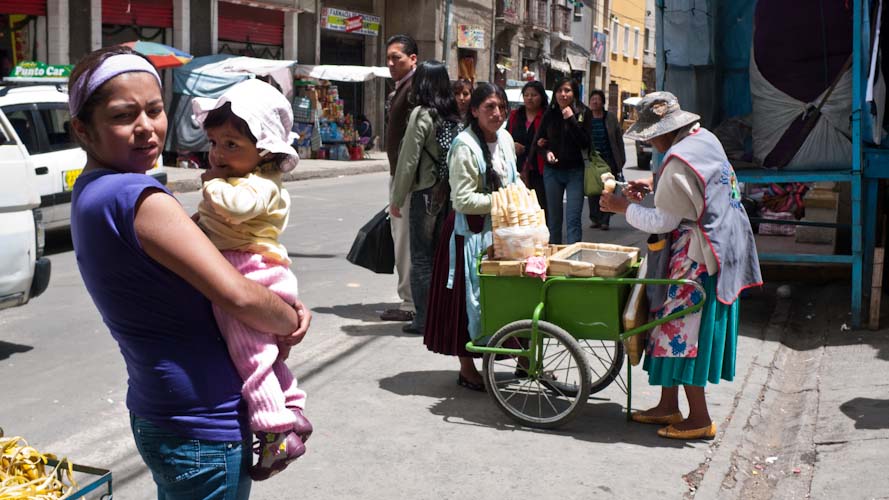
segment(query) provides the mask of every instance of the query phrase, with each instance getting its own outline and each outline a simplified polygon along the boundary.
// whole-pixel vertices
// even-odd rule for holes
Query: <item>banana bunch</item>
[[[603,193],[613,193],[617,186],[616,179],[612,173],[608,172],[601,175],[601,179],[604,185],[603,189]]]
[[[41,453],[32,447],[21,437],[4,437],[0,428],[0,500],[56,500],[70,497],[77,487],[73,477],[73,466],[67,459],[63,459],[47,473],[47,459],[57,460],[54,455]]]
[[[492,206],[491,217],[494,233],[493,242],[495,259],[505,255],[502,240],[495,234],[498,228],[517,226],[522,227],[546,227],[545,212],[539,205],[535,191],[527,189],[517,184],[511,184],[492,193]]]

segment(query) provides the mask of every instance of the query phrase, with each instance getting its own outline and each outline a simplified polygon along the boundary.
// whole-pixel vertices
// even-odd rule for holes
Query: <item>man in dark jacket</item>
[[[412,78],[416,68],[418,51],[416,42],[408,35],[400,34],[390,37],[387,41],[387,64],[392,78],[395,83],[395,89],[387,98],[386,150],[390,166],[390,176],[394,176],[398,160],[399,146],[406,129],[412,106],[408,102]],[[398,309],[390,309],[381,314],[381,319],[391,321],[411,321],[415,312],[411,294],[410,279],[410,261],[408,224],[410,204],[408,200],[401,208],[401,217],[391,217],[391,224],[395,250],[395,264],[398,281],[397,291],[402,303]],[[416,330],[410,333],[420,333]]]

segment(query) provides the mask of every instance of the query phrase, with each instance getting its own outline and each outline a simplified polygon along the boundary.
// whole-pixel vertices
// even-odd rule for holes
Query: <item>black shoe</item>
[[[597,228],[601,227],[601,223],[597,221],[591,221],[590,228]]]
[[[398,309],[390,309],[380,314],[380,319],[384,321],[412,321],[414,317],[414,313],[410,311],[406,311]]]
[[[419,335],[423,333],[422,332],[411,324],[407,324],[402,327],[402,330],[404,333],[415,334]]]

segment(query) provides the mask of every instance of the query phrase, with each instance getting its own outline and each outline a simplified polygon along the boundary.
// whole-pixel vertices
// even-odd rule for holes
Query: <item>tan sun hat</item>
[[[625,137],[635,140],[647,141],[653,138],[673,131],[694,123],[700,120],[700,116],[696,114],[682,110],[675,95],[669,92],[663,91],[647,94],[637,105],[637,121],[625,132]]]

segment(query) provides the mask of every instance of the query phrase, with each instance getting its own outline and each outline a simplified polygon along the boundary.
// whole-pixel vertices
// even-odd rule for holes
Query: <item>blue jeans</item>
[[[440,207],[436,213],[430,215],[427,202],[432,194],[432,188],[412,192],[409,216],[409,234],[411,266],[410,271],[411,292],[415,309],[415,315],[412,324],[421,334],[425,332],[429,293],[434,259],[442,224],[448,213],[448,206]]]
[[[584,198],[584,167],[574,168],[558,169],[546,166],[544,170],[544,182],[547,203],[546,212],[551,244],[562,244],[563,196],[567,199],[565,210],[567,222],[567,244],[572,244],[582,240],[582,226],[581,222]]]
[[[157,487],[158,500],[195,500],[202,499],[225,500],[248,500],[252,482],[247,473],[247,468],[252,461],[250,436],[243,442],[219,442],[185,438],[157,426],[131,413],[131,427],[138,451],[151,472]]]

